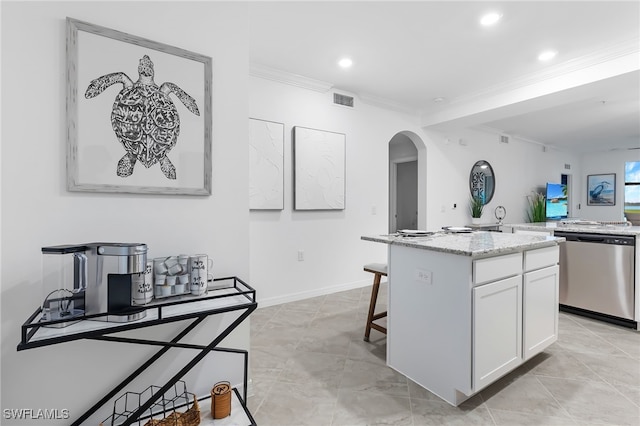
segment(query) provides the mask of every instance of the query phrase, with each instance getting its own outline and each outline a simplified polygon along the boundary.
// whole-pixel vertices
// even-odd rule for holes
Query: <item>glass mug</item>
[[[134,276],[132,280],[132,299],[135,305],[143,305],[149,303],[153,298],[153,261],[148,261],[146,265],[146,269],[144,274],[138,274],[138,276]]]
[[[190,283],[191,295],[201,295],[207,293],[208,280],[212,280],[213,276],[211,272],[213,268],[213,260],[209,258],[207,254],[199,254],[189,257],[189,273],[191,278]]]

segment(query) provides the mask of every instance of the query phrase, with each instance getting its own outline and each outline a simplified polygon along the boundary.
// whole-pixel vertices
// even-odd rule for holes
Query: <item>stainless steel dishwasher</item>
[[[592,233],[554,232],[555,236],[566,238],[566,243],[560,245],[560,269],[559,298],[560,304],[628,320],[634,320],[634,305],[635,293],[634,282],[635,260],[635,237]]]

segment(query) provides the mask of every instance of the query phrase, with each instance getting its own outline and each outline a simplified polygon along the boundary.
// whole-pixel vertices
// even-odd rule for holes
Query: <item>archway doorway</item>
[[[427,226],[425,214],[426,208],[426,198],[424,189],[426,185],[426,169],[425,165],[426,151],[423,141],[413,132],[399,132],[389,141],[389,232],[393,233],[400,229],[423,229]]]

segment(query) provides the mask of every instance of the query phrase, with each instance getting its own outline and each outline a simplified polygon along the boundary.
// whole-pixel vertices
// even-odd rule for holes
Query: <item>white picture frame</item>
[[[345,210],[346,170],[346,134],[295,126],[293,130],[294,162],[294,210]]]
[[[250,210],[284,210],[284,124],[255,118],[249,118],[249,149],[250,163],[249,202]]]
[[[168,45],[67,17],[67,187],[68,191],[184,195],[211,195],[212,157],[212,58]],[[139,92],[139,83],[157,96],[141,107],[143,101],[131,102],[132,96],[125,98],[125,93]],[[153,84],[143,79],[149,69]]]

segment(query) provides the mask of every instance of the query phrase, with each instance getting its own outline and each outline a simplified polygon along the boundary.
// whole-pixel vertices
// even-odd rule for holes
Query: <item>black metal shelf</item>
[[[254,289],[238,277],[227,277],[213,280],[217,288],[201,296],[184,295],[155,300],[143,306],[147,312],[146,318],[126,323],[113,323],[98,320],[108,314],[87,315],[62,320],[42,321],[42,308],[37,309],[22,326],[21,342],[17,346],[18,351],[47,346],[75,340],[85,339],[160,346],[159,350],[86,412],[73,422],[72,426],[83,424],[95,412],[121,392],[124,388],[165,354],[172,348],[194,349],[197,354],[164,385],[157,388],[157,391],[125,420],[121,424],[126,426],[135,423],[168,391],[210,352],[230,352],[244,355],[244,376],[243,397],[233,388],[252,425],[256,424],[246,408],[247,392],[248,362],[248,351],[242,350],[216,347],[257,308]],[[233,311],[241,311],[240,315],[228,326],[216,335],[210,343],[203,345],[180,343],[192,330],[209,316]],[[185,320],[192,320],[172,340],[162,341],[133,338],[110,335],[115,333]],[[63,328],[51,328],[68,322]]]
[[[139,320],[125,323],[118,323],[99,321],[109,313],[78,316],[68,319],[42,321],[42,308],[38,307],[22,326],[21,335],[21,341],[17,347],[17,351],[70,341],[95,337],[104,335],[199,317],[204,314],[211,315],[243,309],[255,304],[255,290],[242,280],[236,277],[226,277],[212,280],[218,284],[228,282],[228,286],[211,290],[203,296],[197,296],[187,295],[155,300],[141,306],[146,308],[147,316]],[[69,324],[62,328],[51,328],[49,327]]]
[[[231,389],[232,395],[231,403],[232,409],[229,417],[221,419],[213,419],[210,409],[210,397],[197,398],[196,395],[187,391],[185,382],[179,380],[168,393],[163,395],[159,402],[154,403],[147,413],[137,419],[138,426],[144,426],[151,418],[158,419],[164,419],[173,412],[186,410],[193,406],[197,399],[200,408],[200,425],[235,425],[242,424],[241,421],[246,421],[248,426],[256,424],[243,398],[235,387]],[[127,392],[119,397],[114,403],[114,408],[112,414],[101,422],[100,426],[119,426],[130,417],[141,405],[140,401],[143,401],[158,391],[159,387],[153,385],[140,392]],[[238,409],[242,410],[239,416]]]

